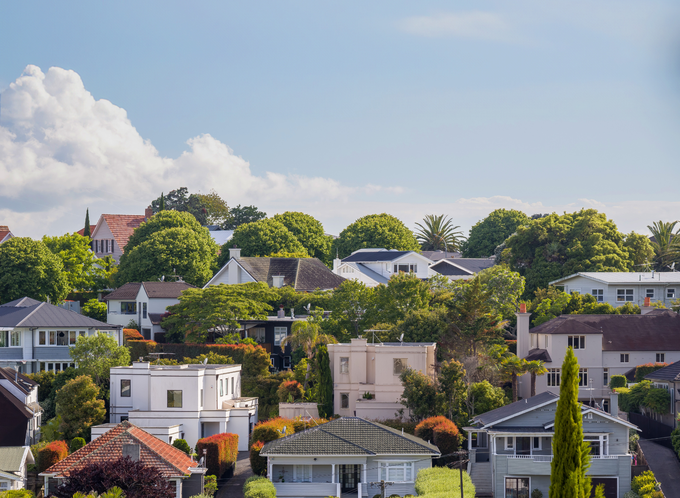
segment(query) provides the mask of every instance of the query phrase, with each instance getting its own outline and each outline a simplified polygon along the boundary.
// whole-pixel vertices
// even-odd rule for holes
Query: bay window
[[[382,480],[394,482],[413,482],[414,468],[414,462],[380,462],[379,473],[379,479]]]

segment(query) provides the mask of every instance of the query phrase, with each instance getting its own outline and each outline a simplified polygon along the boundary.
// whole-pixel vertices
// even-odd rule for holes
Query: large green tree
[[[89,438],[91,426],[103,423],[106,412],[105,401],[97,399],[100,390],[90,377],[85,374],[67,382],[56,394],[56,413],[61,419],[60,430],[68,440],[78,437]]]
[[[107,381],[110,375],[110,368],[118,366],[126,366],[130,364],[130,354],[128,348],[124,346],[119,346],[116,340],[111,336],[102,332],[89,336],[85,336],[79,337],[74,346],[69,349],[69,354],[78,367],[79,371],[91,376],[97,385],[105,388],[109,385]]]
[[[70,289],[78,291],[85,290],[97,290],[97,284],[106,272],[97,264],[98,260],[90,248],[90,239],[76,233],[59,236],[44,236],[42,240],[52,253],[59,257],[63,265],[63,270],[67,278]]]
[[[494,255],[495,248],[500,245],[521,226],[527,224],[530,220],[528,216],[521,211],[515,210],[497,209],[492,212],[485,218],[474,225],[470,230],[468,239],[463,245],[463,257],[470,258],[479,258],[488,257]]]
[[[4,303],[27,296],[42,301],[49,301],[57,303],[63,300],[71,289],[66,275],[63,270],[63,262],[41,241],[36,241],[29,238],[15,237],[0,245],[0,302]]]
[[[356,250],[364,248],[381,248],[405,251],[420,251],[420,245],[411,231],[396,217],[384,213],[364,216],[348,226],[341,232],[338,238],[333,241],[332,250],[333,255],[338,254],[340,258],[346,257]]]
[[[236,246],[241,249],[241,255],[245,257],[263,257],[278,253],[295,253],[308,255],[307,251],[293,233],[289,231],[282,222],[272,219],[265,219],[259,221],[245,224],[238,227],[229,241],[222,246],[222,252],[218,264],[222,267],[229,259],[229,248]]]
[[[322,322],[322,327],[324,331],[331,334],[341,341],[348,341],[352,337],[356,337],[364,330],[375,324],[375,316],[373,312],[375,301],[375,293],[374,288],[370,288],[360,281],[352,280],[345,280],[339,287],[335,289],[328,304],[328,308],[331,313],[327,319]]]
[[[293,212],[290,211],[275,215],[272,219],[281,223],[287,228],[304,247],[310,256],[317,258],[326,263],[330,263],[330,249],[332,241],[332,237],[325,234],[323,226],[320,222],[310,215],[300,212]]]
[[[164,210],[169,210],[190,213],[200,225],[204,225],[208,224],[209,216],[209,206],[201,194],[189,194],[187,187],[181,187],[172,191],[165,195],[161,194],[158,198],[152,201],[151,204],[154,214]],[[161,210],[161,204],[165,206]],[[227,203],[224,203],[225,208]]]
[[[634,232],[626,235],[623,245],[628,252],[629,256],[629,271],[634,272],[649,271],[653,265],[655,256],[655,251],[652,243],[648,237]]]
[[[266,213],[258,210],[257,206],[251,205],[242,207],[240,204],[230,209],[228,218],[224,225],[224,229],[230,230],[234,230],[240,226],[249,223],[255,222],[266,218]]]
[[[437,383],[428,376],[414,369],[408,368],[401,373],[400,378],[404,387],[401,399],[401,403],[410,410],[410,417],[412,421],[418,422],[424,419],[432,416],[443,415],[446,413],[446,395],[438,389]]]
[[[589,498],[591,494],[591,479],[585,475],[590,465],[590,449],[588,443],[584,441],[581,410],[581,405],[578,400],[579,388],[579,365],[573,349],[569,346],[562,365],[561,374],[560,395],[555,416],[553,443],[552,447],[553,459],[551,463],[550,498]]]
[[[403,319],[411,312],[422,310],[428,310],[431,293],[428,284],[419,278],[414,274],[401,272],[392,276],[386,285],[380,285],[375,290],[375,294],[376,302],[375,306],[377,315],[376,321],[382,323],[391,323],[395,324]]]
[[[469,417],[472,418],[475,416],[501,407],[508,403],[505,393],[502,388],[494,386],[486,380],[473,383],[469,386],[466,402]]]
[[[452,252],[460,250],[464,238],[462,232],[458,230],[461,227],[453,225],[453,220],[444,215],[426,215],[422,224],[416,223],[417,228],[416,237],[421,246],[421,249],[425,251],[440,250]]]

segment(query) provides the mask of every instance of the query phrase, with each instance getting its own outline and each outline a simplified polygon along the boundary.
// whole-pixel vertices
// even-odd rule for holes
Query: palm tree
[[[464,238],[462,232],[458,230],[460,226],[453,226],[453,221],[445,215],[426,215],[423,221],[424,225],[416,223],[418,229],[415,234],[418,241],[421,245],[421,250],[434,250],[459,251]]]
[[[337,341],[333,336],[326,334],[319,334],[320,328],[318,324],[308,320],[295,322],[292,327],[291,335],[284,338],[281,342],[281,347],[283,348],[290,343],[293,349],[302,347],[306,354],[308,360],[304,386],[304,390],[307,390],[311,370],[312,361],[314,357],[316,346],[322,344],[337,343]]]
[[[537,375],[541,375],[545,374],[549,370],[544,366],[544,362],[540,360],[536,360],[528,361],[525,360],[526,364],[526,371],[531,374],[531,397],[536,396],[536,381]]]
[[[651,241],[655,254],[654,269],[657,271],[668,271],[668,267],[674,262],[680,261],[680,230],[673,232],[678,221],[670,222],[657,221],[648,227],[653,237]]]
[[[502,371],[507,375],[511,375],[512,382],[513,402],[518,401],[518,377],[526,373],[527,373],[527,360],[521,359],[514,355],[511,355],[504,358],[503,362],[500,366]]]

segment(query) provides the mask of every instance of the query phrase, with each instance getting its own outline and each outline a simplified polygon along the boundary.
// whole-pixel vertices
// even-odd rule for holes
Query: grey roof
[[[190,288],[196,287],[186,282],[171,282],[151,281],[147,282],[136,283],[134,282],[125,284],[111,293],[104,297],[104,301],[113,300],[120,300],[135,299],[141,286],[143,286],[148,297],[151,298],[177,299],[184,291]]]
[[[445,251],[437,250],[439,251],[422,251],[421,254],[427,258],[433,261],[438,261],[445,258],[452,258],[450,259],[457,258],[461,258],[461,253],[457,252],[449,252],[451,251],[445,253]]]
[[[645,376],[645,379],[651,380],[680,381],[680,361],[677,362],[650,373]]]
[[[409,434],[403,434],[399,431],[380,424],[356,417],[343,417],[332,421],[280,439],[266,443],[261,452],[261,456],[286,455],[408,455],[422,455],[436,456],[441,455],[437,447]]]
[[[19,389],[26,394],[30,393],[34,387],[38,386],[38,383],[29,378],[17,371],[11,368],[5,367],[0,367],[0,379],[4,379],[10,382]]]
[[[539,360],[546,362],[551,362],[552,360],[547,350],[545,349],[537,349],[537,348],[529,351],[528,355],[524,358],[528,361]]]
[[[164,313],[148,313],[149,319],[154,325],[159,325],[162,319],[162,317]]]
[[[472,275],[495,265],[495,258],[458,258],[452,259],[450,258],[441,260],[430,268],[443,275]]]
[[[103,298],[104,301],[113,300],[135,300],[141,286],[141,283],[137,282],[131,282],[123,285],[109,294]]]
[[[28,297],[22,297],[24,298],[17,299],[13,301],[0,305],[0,307],[26,307],[36,305],[42,302]]]
[[[37,302],[39,303],[26,306],[19,305],[9,306],[10,302],[0,307],[0,327],[81,327],[105,329],[115,329],[120,327],[114,325],[110,325],[69,310],[43,302]],[[29,301],[23,301],[25,304]]]
[[[419,254],[414,251],[407,251],[387,250],[381,249],[383,250],[367,251],[357,251],[346,258],[342,259],[342,263],[351,262],[371,262],[392,261],[410,253]]]
[[[21,469],[21,465],[25,453],[28,449],[27,447],[17,446],[8,446],[6,447],[0,447],[0,471],[12,473],[19,472]]]
[[[350,262],[346,264],[352,267],[363,274],[380,284],[387,284],[389,281],[389,279],[372,270],[363,264]]]
[[[531,410],[543,404],[558,400],[559,396],[551,392],[547,391],[532,397],[521,400],[485,413],[474,417],[472,421],[483,425],[481,426],[492,425],[508,418],[518,415],[523,412]]]
[[[266,282],[269,286],[273,286],[273,276],[284,276],[284,285],[293,287],[296,291],[313,291],[317,289],[325,290],[337,288],[345,279],[335,274],[317,258],[278,258],[256,257],[242,257],[236,260],[257,282]]]
[[[550,282],[550,286],[578,276],[585,277],[600,282],[610,284],[633,284],[637,285],[654,284],[680,284],[680,272],[654,272],[653,277],[651,272],[579,272]]]

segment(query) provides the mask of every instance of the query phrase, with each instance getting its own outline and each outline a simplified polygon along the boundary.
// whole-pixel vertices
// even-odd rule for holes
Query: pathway
[[[666,497],[680,497],[680,463],[677,456],[674,451],[666,447],[651,441],[640,439],[639,443],[649,466],[656,478],[661,484],[661,489]]]
[[[238,456],[233,475],[230,479],[221,479],[219,483],[220,488],[216,495],[216,498],[243,498],[243,487],[246,479],[254,475],[250,467],[249,455],[249,451],[243,451],[238,453]]]

